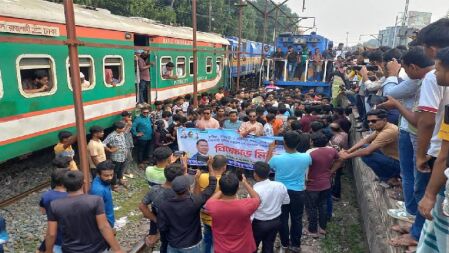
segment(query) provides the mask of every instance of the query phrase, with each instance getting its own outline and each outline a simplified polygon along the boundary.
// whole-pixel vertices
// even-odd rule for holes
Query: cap
[[[80,73],[80,78],[85,78],[84,74],[81,72]]]
[[[177,193],[182,193],[188,191],[188,190],[190,186],[190,181],[191,181],[188,176],[184,175],[183,175],[175,178],[172,182],[172,189]]]

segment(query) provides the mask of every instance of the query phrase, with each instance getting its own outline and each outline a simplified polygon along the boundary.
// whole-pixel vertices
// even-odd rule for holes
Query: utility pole
[[[349,44],[349,32],[346,32],[346,47],[347,51],[349,47],[348,42]]]
[[[208,29],[210,33],[212,30],[212,0],[209,0],[208,13],[209,25]]]
[[[277,32],[277,26],[278,22],[279,10],[280,9],[276,8],[275,21],[275,23],[273,35],[273,42],[275,47],[275,51],[277,48],[277,44],[276,40]]]
[[[240,0],[238,5],[237,3],[236,5],[239,9],[239,36],[238,43],[237,62],[237,73],[236,90],[239,90],[240,88],[240,68],[241,62],[240,64],[241,58],[241,54],[242,34],[242,25],[243,11],[243,7],[245,7],[247,5],[243,3],[243,0]]]
[[[79,66],[78,47],[81,43],[77,38],[76,33],[76,27],[74,11],[73,0],[64,0],[64,7],[67,36],[66,44],[67,44],[69,51],[70,72],[71,84],[73,91],[73,95],[75,115],[77,134],[78,149],[80,160],[80,166],[84,176],[84,182],[83,189],[86,194],[89,191],[90,181],[90,174],[88,161],[86,133],[85,128],[84,112],[81,89],[80,72]]]
[[[192,14],[193,42],[193,49],[192,47],[193,53],[193,100],[194,108],[198,108],[198,96],[197,98],[198,92],[198,86],[197,88],[198,82],[198,71],[197,66],[198,68],[197,61],[197,16],[196,18],[197,7],[196,0],[192,0]]]

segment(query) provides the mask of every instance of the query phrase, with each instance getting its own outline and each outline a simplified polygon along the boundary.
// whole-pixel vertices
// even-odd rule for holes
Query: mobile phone
[[[275,140],[275,144],[278,145],[284,145],[284,140]]]
[[[189,175],[196,175],[197,171],[197,170],[189,168],[188,167],[187,172]]]
[[[185,155],[185,151],[175,151],[173,155],[176,157],[181,157]]]

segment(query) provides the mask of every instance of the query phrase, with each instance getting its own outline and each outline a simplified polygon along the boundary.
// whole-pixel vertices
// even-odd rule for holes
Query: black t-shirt
[[[292,63],[297,62],[297,58],[298,54],[296,52],[292,52],[288,54],[287,59],[289,63]]]
[[[274,52],[273,54],[273,58],[284,58],[284,53],[282,52]]]
[[[98,228],[96,220],[96,216],[104,213],[104,204],[102,198],[97,196],[82,194],[84,195],[70,196],[62,199],[58,199],[51,202],[48,217],[48,221],[56,221],[61,229],[63,234],[62,251],[65,253],[77,253],[81,252],[86,253],[97,253],[102,252],[108,248],[108,244],[107,244]]]

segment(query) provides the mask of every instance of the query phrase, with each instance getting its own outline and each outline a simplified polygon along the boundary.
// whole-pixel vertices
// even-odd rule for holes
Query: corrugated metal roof
[[[75,17],[76,25],[80,26],[130,32],[142,34],[154,35],[182,39],[192,40],[192,28],[188,27],[179,27],[160,24],[155,21],[142,18],[133,18],[120,16],[111,14],[108,10],[103,9],[91,10],[79,5],[75,5]],[[4,16],[64,24],[65,20],[63,5],[41,0],[0,0],[0,16]],[[211,33],[198,32],[197,37],[198,41],[224,44],[229,45],[228,41],[217,34]]]

